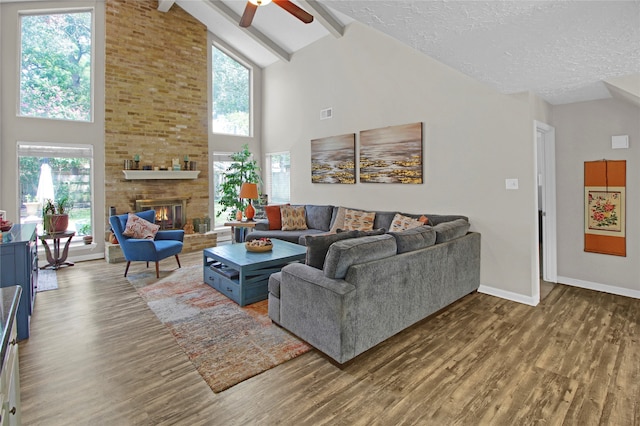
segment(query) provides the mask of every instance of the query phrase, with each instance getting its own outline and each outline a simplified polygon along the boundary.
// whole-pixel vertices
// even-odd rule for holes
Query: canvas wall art
[[[394,183],[417,184],[423,184],[422,146],[422,123],[407,124],[363,131],[360,132],[360,151],[359,166],[360,182],[367,183]]]
[[[584,215],[585,251],[590,252],[622,256],[626,256],[626,219],[625,215],[626,191],[626,161],[602,161],[585,162]]]
[[[355,184],[355,133],[348,134],[317,139],[311,141],[311,161],[312,183],[326,183]]]

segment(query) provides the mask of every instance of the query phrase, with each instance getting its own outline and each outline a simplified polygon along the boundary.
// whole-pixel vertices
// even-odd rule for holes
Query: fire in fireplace
[[[187,199],[143,199],[135,201],[135,208],[137,212],[153,209],[156,213],[156,224],[160,226],[160,229],[182,229],[186,222],[186,207]]]

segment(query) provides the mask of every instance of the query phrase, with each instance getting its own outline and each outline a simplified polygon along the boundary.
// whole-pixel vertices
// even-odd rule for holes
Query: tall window
[[[92,195],[93,191],[92,174],[92,147],[87,145],[54,145],[19,143],[18,148],[19,166],[18,170],[20,190],[20,223],[37,223],[39,232],[42,233],[42,207],[49,198],[55,202],[65,197],[69,199],[72,207],[69,211],[69,230],[75,231],[77,235],[93,235],[92,212]]]
[[[245,66],[214,46],[212,50],[213,62],[212,66],[213,72],[213,107],[212,128],[214,133],[219,133],[243,136],[250,136],[251,130],[250,105],[251,73],[249,68]]]
[[[92,51],[92,13],[89,11],[64,13],[25,15],[20,16],[21,47],[19,116],[82,121],[89,122],[92,118],[91,82]]]
[[[268,195],[268,202],[271,204],[282,204],[290,202],[290,152],[279,153],[267,154],[265,164],[265,191]]]

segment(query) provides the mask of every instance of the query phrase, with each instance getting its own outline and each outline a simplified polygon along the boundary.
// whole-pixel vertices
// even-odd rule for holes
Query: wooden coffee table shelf
[[[250,252],[245,249],[244,244],[231,244],[208,248],[203,250],[203,273],[205,282],[237,303],[242,306],[266,299],[268,294],[268,279],[271,274],[280,271],[282,267],[292,262],[296,262],[304,259],[306,255],[306,247],[279,240],[273,240],[273,250],[266,252]]]

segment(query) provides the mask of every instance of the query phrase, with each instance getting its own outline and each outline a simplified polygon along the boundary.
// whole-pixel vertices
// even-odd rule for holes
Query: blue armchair
[[[112,229],[120,245],[127,263],[124,275],[126,277],[131,261],[146,261],[148,268],[150,260],[156,263],[156,275],[159,279],[159,261],[170,256],[175,256],[179,268],[181,267],[178,255],[183,249],[184,230],[159,230],[153,240],[149,239],[136,239],[123,235],[129,214],[111,216],[109,219]],[[137,216],[150,222],[155,224],[155,210],[148,210],[136,213]]]

